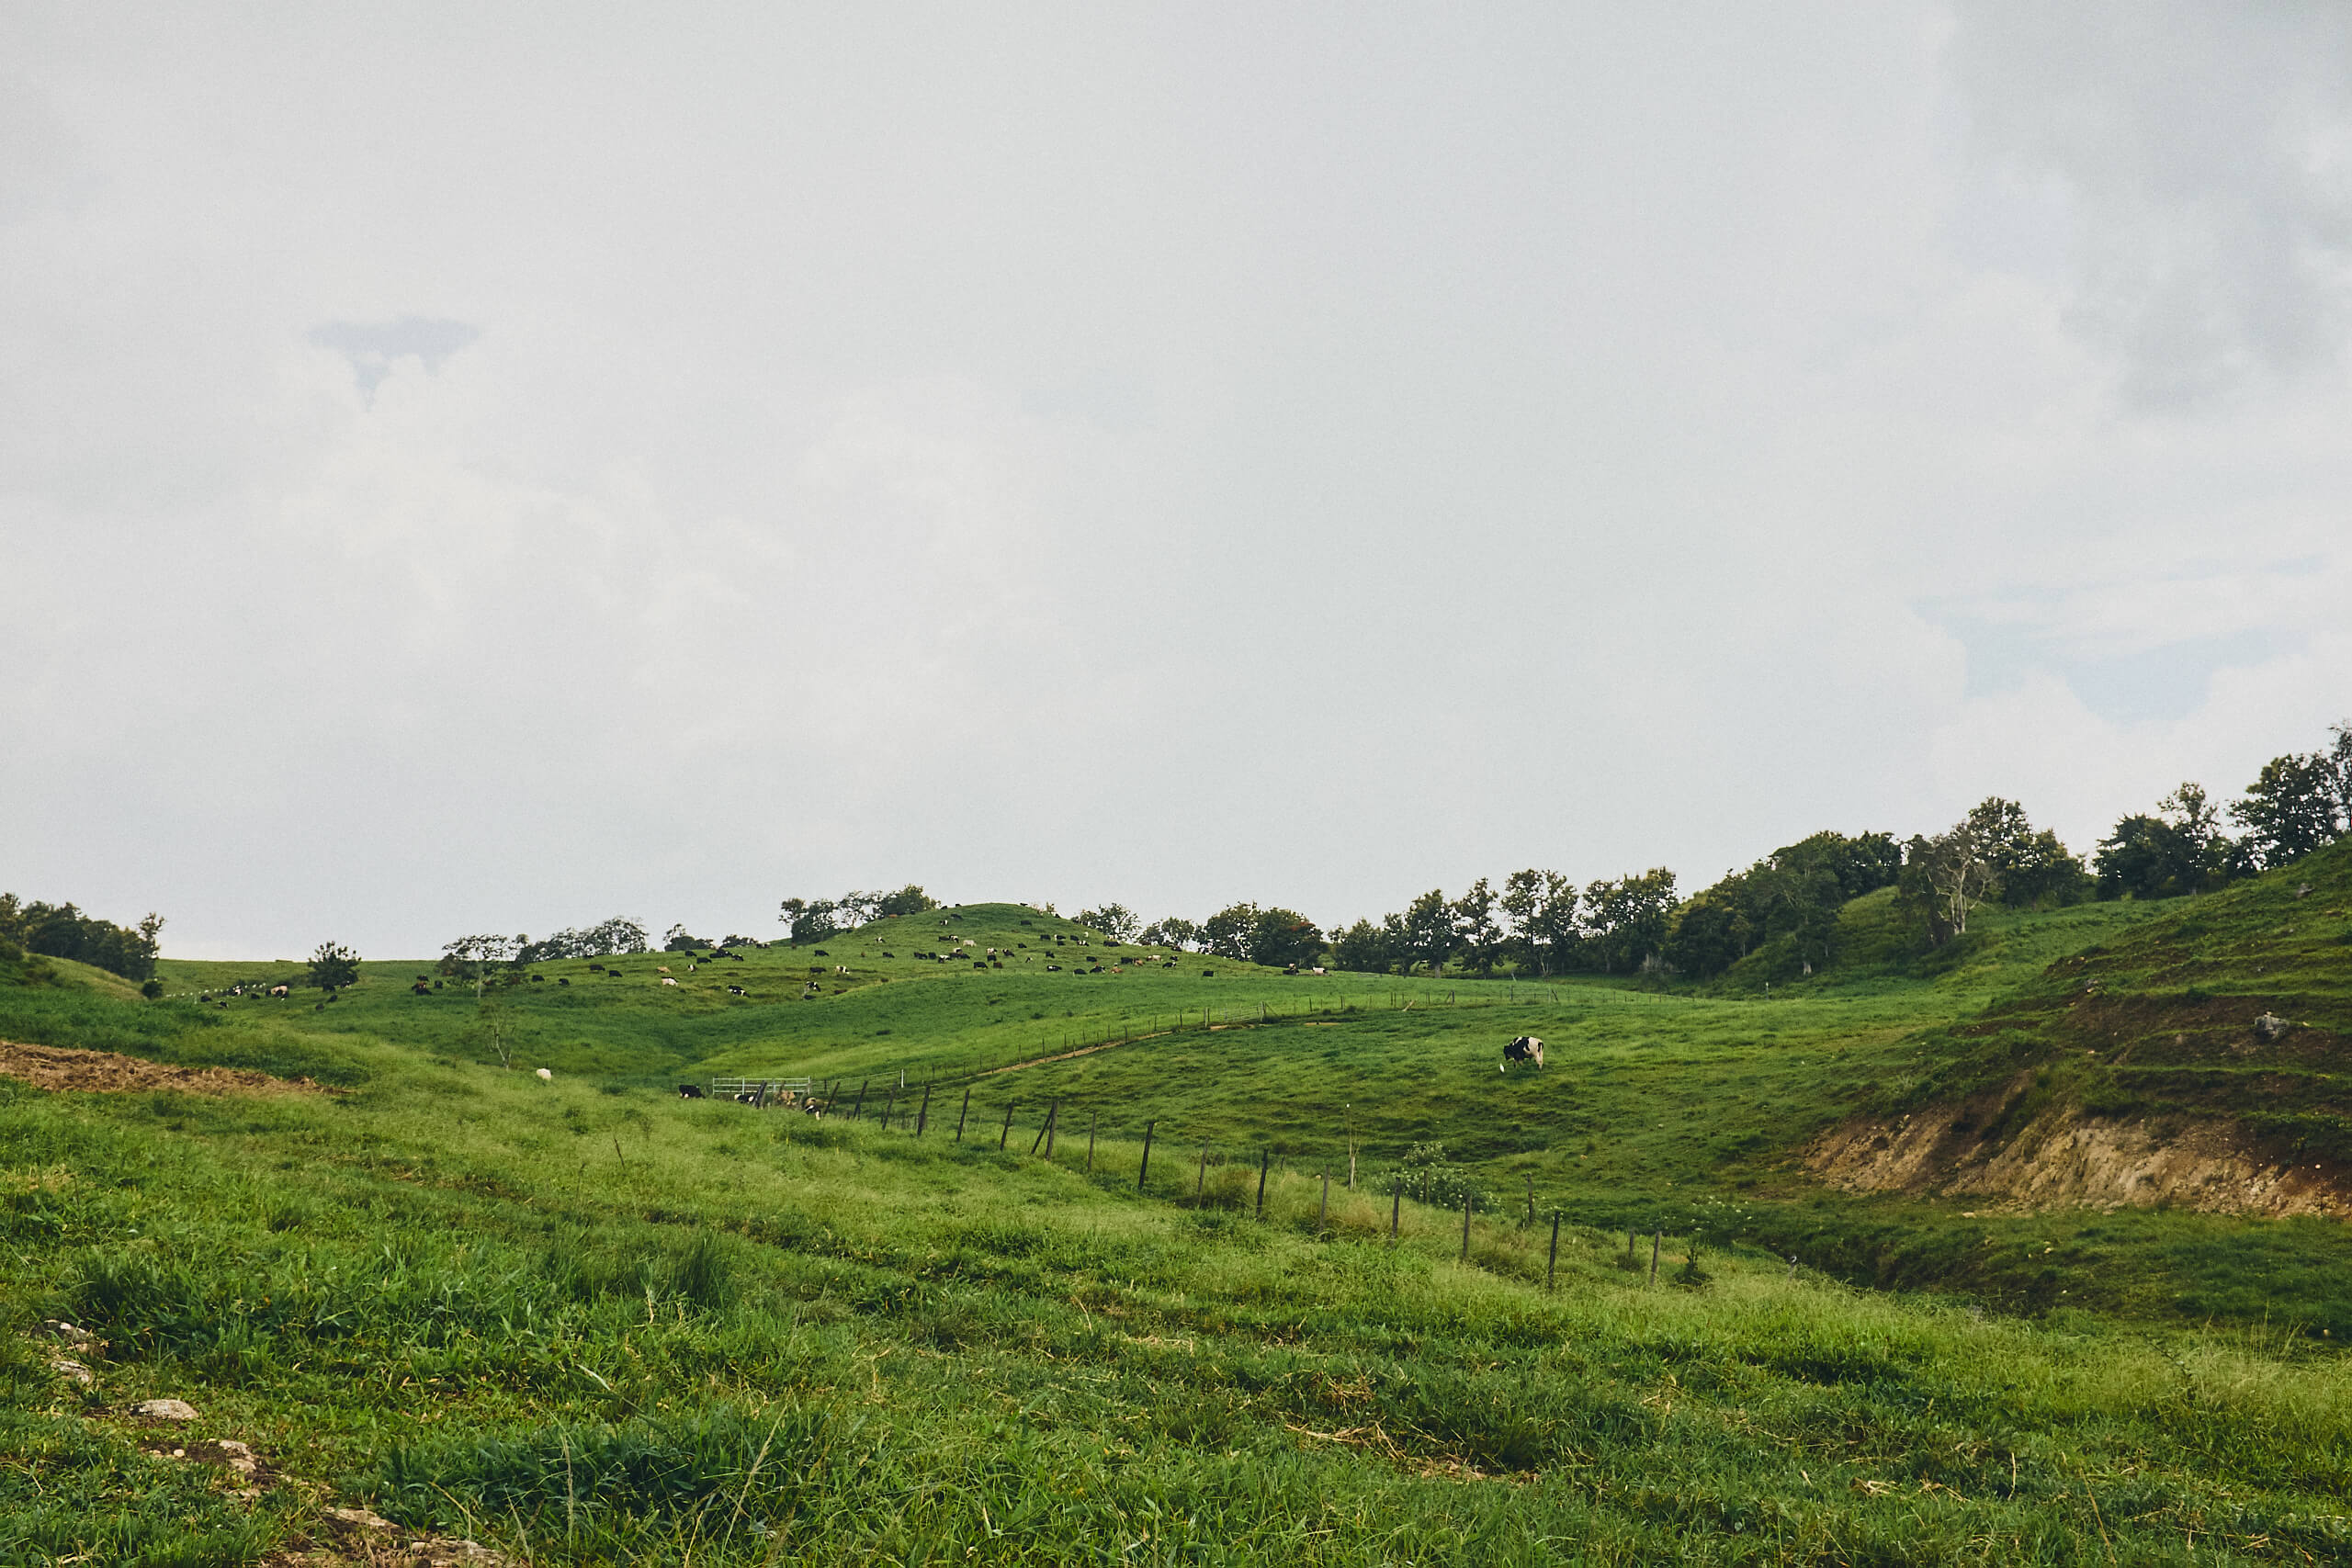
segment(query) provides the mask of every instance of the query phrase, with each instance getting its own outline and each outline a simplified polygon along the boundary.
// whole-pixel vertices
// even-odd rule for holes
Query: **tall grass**
[[[2302,1338],[2120,1328],[2080,1314],[2033,1323],[1855,1290],[1738,1248],[1709,1252],[1689,1283],[1622,1269],[1623,1234],[1564,1226],[1557,1292],[1543,1291],[1550,1225],[1481,1213],[1462,1263],[1460,1213],[1407,1201],[1395,1244],[1386,1194],[1336,1186],[1326,1209],[1319,1170],[1272,1171],[1261,1222],[1254,1167],[1170,1160],[1137,1197],[1134,1145],[1098,1140],[1093,1177],[1067,1144],[1055,1160],[707,1104],[631,1100],[482,1071],[349,1105],[299,1104],[266,1123],[165,1132],[172,1106],[15,1094],[0,1106],[0,1168],[11,1177],[4,1283],[20,1316],[71,1315],[109,1338],[101,1398],[190,1397],[218,1431],[406,1524],[498,1542],[539,1562],[2107,1562],[2301,1561],[2352,1549],[2337,1513],[2352,1464],[2352,1379]],[[123,1562],[248,1561],[302,1528],[315,1493],[245,1508],[137,1451],[138,1438],[20,1359],[5,1419],[26,1459],[0,1474],[0,1562],[55,1562],[88,1540]],[[45,1499],[76,1498],[78,1538]]]

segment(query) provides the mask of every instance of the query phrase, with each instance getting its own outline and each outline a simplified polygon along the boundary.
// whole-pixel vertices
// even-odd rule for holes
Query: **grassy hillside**
[[[2045,1045],[2089,1019],[2077,998],[2187,992],[2336,1018],[2318,877],[2306,899],[2267,883],[2182,908],[2128,905],[1990,919],[1928,973],[1854,944],[1840,969],[1764,994],[1302,976],[1105,944],[1021,906],[973,906],[710,964],[658,955],[546,964],[514,991],[483,998],[417,964],[372,964],[340,999],[262,995],[298,965],[164,964],[167,999],[143,1004],[74,976],[0,983],[0,1037],[305,1076],[349,1092],[264,1098],[46,1094],[0,1082],[0,1562],[246,1562],[300,1539],[334,1540],[323,1510],[365,1503],[409,1528],[474,1536],[533,1562],[2299,1562],[2344,1556],[2352,1264],[2339,1224],[2165,1212],[1994,1213],[1947,1201],[1825,1191],[1796,1159],[1810,1136],[1874,1105],[1932,1102],[2033,1030]],[[116,1412],[147,1395],[186,1397],[205,1414],[194,1435],[250,1442],[285,1481],[253,1501]],[[677,1100],[674,1084],[726,1072],[866,1085],[856,1122]],[[57,1379],[33,1326],[54,1316],[105,1337],[89,1391]],[[1503,1040],[1544,1036],[1551,1066],[1497,1072]],[[1563,1215],[1557,1292],[1544,1291],[1552,1215]],[[907,1119],[933,1086],[923,1136]]]
[[[2045,1094],[2064,1094],[2109,1114],[2222,1114],[2249,1119],[2330,1160],[2352,1161],[2344,1074],[2352,1070],[2352,840],[2289,868],[2200,898],[2174,901],[2165,915],[2052,963],[2000,1004],[1949,1032],[1938,1070],[1910,1089],[1913,1099],[1957,1098],[2026,1067],[2041,1071]],[[2287,1025],[2270,1038],[2256,1026],[2266,1014]]]

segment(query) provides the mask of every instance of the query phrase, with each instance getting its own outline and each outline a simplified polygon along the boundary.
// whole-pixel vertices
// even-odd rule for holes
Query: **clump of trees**
[[[138,982],[153,979],[159,953],[158,935],[165,920],[152,911],[134,927],[123,927],[84,913],[72,902],[55,905],[39,901],[25,902],[13,893],[0,893],[0,956],[12,962],[26,953],[82,962]]]
[[[1181,950],[1195,950],[1199,947],[1201,928],[1194,922],[1181,917],[1167,917],[1143,928],[1137,934],[1136,940],[1145,945],[1161,946]]]
[[[1928,947],[1938,947],[1966,932],[1970,913],[1988,901],[2012,908],[2053,908],[2079,902],[2091,895],[2095,885],[2086,866],[2049,830],[2034,829],[2019,802],[1990,796],[1952,827],[1934,836],[1916,836],[1906,842],[1895,906]]]
[[[1454,899],[1433,888],[1401,910],[1374,920],[1362,918],[1340,932],[1332,943],[1332,961],[1340,968],[1380,973],[1442,972],[1449,964],[1486,976],[1507,965],[1516,973],[1632,972],[1657,961],[1676,906],[1675,877],[1669,869],[1660,868],[1591,882],[1580,890],[1558,872],[1530,868],[1508,875],[1499,893],[1483,877]]]
[[[1701,977],[1715,976],[1758,953],[1770,951],[1773,969],[1806,973],[1831,961],[1838,944],[1838,913],[1847,901],[1895,883],[1904,863],[1904,852],[1890,833],[1868,832],[1849,836],[1826,829],[1783,847],[1696,894],[1679,912],[1662,950],[1664,960],[1679,972]]]
[[[1140,919],[1124,906],[1114,902],[1107,902],[1099,908],[1080,911],[1074,918],[1076,923],[1098,932],[1111,941],[1122,942],[1136,940],[1142,930]]]
[[[852,890],[837,898],[786,898],[781,902],[779,919],[786,928],[786,941],[796,944],[820,941],[876,919],[918,914],[940,907],[920,886],[910,884],[894,892]]]
[[[2156,898],[2212,890],[2242,877],[2291,863],[2352,832],[2352,718],[2331,728],[2332,745],[2323,750],[2273,758],[2225,812],[2244,832],[2233,838],[2222,826],[2223,812],[2196,782],[2185,783],[2158,803],[2153,814],[2127,814],[2098,846],[2095,864],[2098,897]]]
[[[1281,967],[1315,965],[1324,959],[1329,943],[1322,929],[1300,912],[1277,906],[1262,907],[1251,902],[1238,902],[1227,907],[1199,923],[1173,915],[1134,929],[1135,918],[1116,904],[1079,915],[1078,921],[1122,941],[1114,928],[1124,916],[1140,944],[1198,952],[1232,960]],[[1114,924],[1102,923],[1107,913]]]
[[[473,980],[485,966],[502,964],[523,964],[561,959],[641,953],[648,951],[649,936],[646,928],[638,921],[617,917],[591,927],[565,929],[535,942],[526,934],[509,935],[488,933],[464,936],[446,944],[439,967],[444,976]]]

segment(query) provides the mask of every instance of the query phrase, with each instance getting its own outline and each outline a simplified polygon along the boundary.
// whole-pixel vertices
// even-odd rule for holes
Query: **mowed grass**
[[[1408,1204],[1397,1245],[1379,1198],[1277,1176],[1259,1219],[1253,1169],[1214,1171],[1196,1202],[1197,1161],[1156,1150],[1149,1192],[1136,1193],[1136,1145],[1058,1138],[1054,1161],[934,1125],[925,1135],[419,1062],[338,1100],[0,1095],[7,1325],[0,1562],[245,1562],[311,1530],[327,1502],[364,1502],[411,1528],[472,1536],[538,1562],[2096,1562],[2335,1561],[2345,1552],[2352,1389],[2337,1357],[2276,1333],[2144,1331],[2079,1314],[2032,1322],[1854,1289],[1747,1252],[1666,1248],[1657,1283],[1614,1233],[1565,1226],[1555,1292],[1544,1291],[1549,1228],[1480,1216],[1463,1264],[1459,1215]],[[257,1502],[238,1502],[111,1411],[146,1395],[187,1397],[206,1414],[192,1433],[249,1441],[288,1480]],[[89,1395],[50,1377],[24,1332],[40,1315],[68,1316],[111,1341]]]

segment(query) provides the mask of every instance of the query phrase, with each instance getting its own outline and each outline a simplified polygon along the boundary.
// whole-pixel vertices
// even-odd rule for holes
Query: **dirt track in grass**
[[[164,1089],[207,1094],[341,1093],[307,1078],[284,1079],[253,1070],[174,1066],[107,1052],[54,1047],[0,1041],[0,1074],[44,1089],[88,1092],[133,1092]]]

